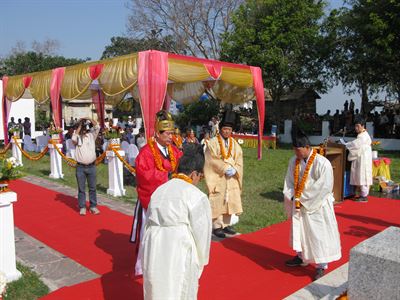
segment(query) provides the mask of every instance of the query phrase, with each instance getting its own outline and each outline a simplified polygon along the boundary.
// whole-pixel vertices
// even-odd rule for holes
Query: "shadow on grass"
[[[283,195],[281,190],[274,190],[276,191],[271,191],[260,193],[260,196],[264,198],[271,199],[279,202],[283,202]]]
[[[107,195],[107,187],[104,186],[100,184],[97,184],[96,187],[96,191],[99,192],[103,193]]]
[[[50,175],[50,171],[49,170],[45,170],[41,169],[43,170],[39,170],[39,173],[43,175],[48,176]]]

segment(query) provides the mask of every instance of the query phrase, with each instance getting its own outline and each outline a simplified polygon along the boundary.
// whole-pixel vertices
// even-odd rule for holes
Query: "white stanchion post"
[[[12,281],[17,280],[22,276],[21,272],[17,270],[16,265],[15,245],[14,226],[13,203],[17,201],[17,194],[14,192],[4,192],[0,194],[0,271],[5,274],[8,283]]]
[[[22,140],[20,139],[16,139],[12,138],[11,140],[12,146],[12,155],[16,160],[18,164],[18,165],[23,166],[22,159],[22,153],[20,149],[19,148],[16,143],[21,147]]]
[[[115,197],[120,196],[124,196],[126,192],[124,188],[123,177],[123,164],[117,156],[112,150],[108,150],[106,154],[108,161],[109,186],[106,193]],[[118,154],[122,157],[125,157],[125,152],[121,150],[118,150]]]
[[[50,143],[49,142],[48,146],[50,153],[50,169],[51,173],[50,173],[49,177],[55,179],[62,178],[65,176],[62,172],[62,158],[55,147],[59,147],[57,148],[61,150],[62,148],[62,144],[56,144],[54,145]]]

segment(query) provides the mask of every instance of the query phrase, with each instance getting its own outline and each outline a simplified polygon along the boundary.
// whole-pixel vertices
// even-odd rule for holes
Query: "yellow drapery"
[[[81,64],[73,66],[67,68],[66,67],[61,89],[61,94],[62,98],[67,99],[75,99],[79,97],[85,93],[89,87],[92,82],[90,75],[90,66],[97,64],[97,61],[89,64]]]
[[[17,76],[13,76],[9,77],[8,83],[6,89],[6,95],[8,100],[13,102],[19,100],[23,95],[25,91],[25,88],[23,82],[23,77],[27,75],[19,75]]]
[[[205,80],[210,77],[207,70],[202,63],[198,62],[187,61],[168,58],[168,79],[172,81],[177,83],[188,82],[192,82]]]
[[[45,102],[49,100],[50,98],[50,87],[52,71],[48,70],[49,71],[38,72],[33,74],[32,77],[32,81],[29,88],[31,96],[35,99],[36,102],[40,104]]]
[[[105,65],[98,79],[100,87],[106,96],[110,96],[111,97],[115,96],[120,95],[125,92],[132,88],[137,82],[137,60],[138,54],[135,53],[99,62]]]

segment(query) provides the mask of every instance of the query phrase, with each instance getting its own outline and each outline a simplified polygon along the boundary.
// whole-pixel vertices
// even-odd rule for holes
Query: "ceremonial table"
[[[373,159],[372,169],[372,173],[373,177],[380,176],[384,176],[387,180],[391,180],[390,169],[391,160],[388,158],[384,157],[380,157],[376,159]]]
[[[238,141],[241,146],[245,148],[257,148],[258,141],[258,137],[257,135],[249,134],[232,134],[232,137],[237,141]],[[263,136],[262,139],[263,148],[267,148],[267,150],[270,146],[271,148],[276,149],[276,136]]]

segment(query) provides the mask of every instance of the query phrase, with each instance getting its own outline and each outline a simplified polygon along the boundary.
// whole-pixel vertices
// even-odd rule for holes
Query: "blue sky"
[[[126,24],[129,11],[126,7],[127,0],[0,0],[1,17],[0,22],[0,57],[4,57],[10,54],[11,48],[15,46],[18,40],[24,42],[28,50],[34,40],[41,42],[48,38],[60,41],[60,47],[57,53],[69,58],[84,58],[89,57],[93,60],[99,59],[105,46],[109,44],[111,37],[124,35],[126,31]],[[342,109],[344,100],[351,97],[344,95],[341,86],[333,88],[327,95],[321,95],[322,99],[317,101],[317,113],[325,113],[327,109]],[[329,5],[334,8],[342,5],[343,0],[332,0]],[[358,95],[352,95],[358,109],[360,100]]]

